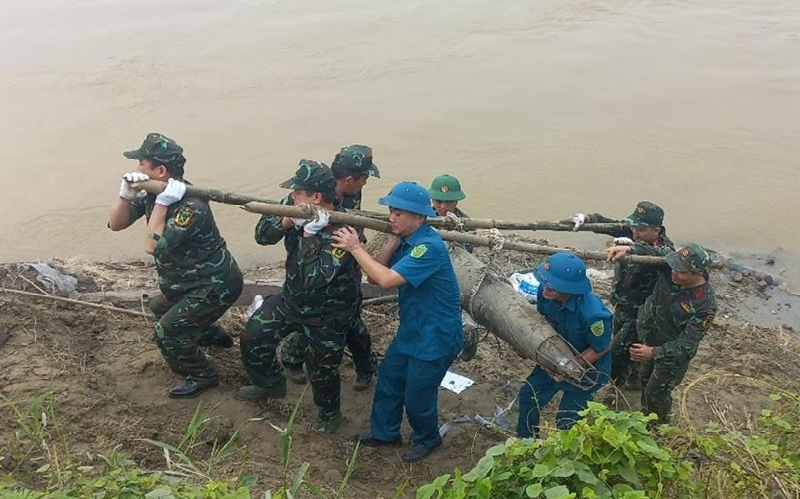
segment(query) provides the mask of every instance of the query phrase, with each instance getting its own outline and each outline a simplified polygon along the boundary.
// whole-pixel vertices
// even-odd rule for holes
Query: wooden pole
[[[569,251],[584,259],[595,260],[605,260],[607,256],[604,252],[585,250],[553,247],[542,245],[509,241],[505,241],[502,248],[537,254],[553,254],[564,251]],[[303,218],[313,218],[313,209],[308,205],[297,206],[281,205],[274,205],[253,202],[242,206],[243,210],[264,215]],[[330,211],[330,220],[336,223],[367,228],[381,232],[391,233],[390,223],[349,213]],[[440,230],[439,233],[444,240],[477,246],[492,247],[498,242],[489,237],[459,232]],[[642,264],[657,265],[666,264],[664,257],[632,255],[623,257],[619,260]]]
[[[503,230],[520,230],[535,231],[539,230],[560,231],[573,231],[574,224],[558,221],[538,221],[530,222],[489,219],[465,218],[458,221],[447,217],[429,217],[428,222],[434,228],[456,229],[459,224],[465,229],[488,229],[495,228]],[[194,197],[226,204],[243,205],[252,202],[278,205],[280,201],[239,194],[223,190],[202,188],[187,184],[187,195]],[[588,223],[582,225],[577,231],[584,232],[613,233],[626,229],[627,224],[621,223]],[[165,182],[154,180],[147,181],[131,184],[134,188],[144,190],[149,193],[160,194],[166,186]],[[388,214],[362,210],[347,210],[348,213],[380,220],[388,221]]]

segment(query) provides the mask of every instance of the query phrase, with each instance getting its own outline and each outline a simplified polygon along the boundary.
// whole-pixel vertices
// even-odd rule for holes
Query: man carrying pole
[[[345,331],[358,314],[358,273],[355,260],[346,252],[332,246],[332,231],[342,225],[329,224],[328,210],[334,210],[335,182],[329,166],[314,161],[300,160],[300,166],[292,178],[280,185],[293,190],[291,197],[293,204],[316,205],[316,218],[312,220],[266,215],[261,217],[255,229],[256,243],[273,246],[283,238],[287,253],[285,281],[281,292],[266,298],[248,321],[240,340],[242,360],[252,384],[239,389],[239,395],[246,399],[283,398],[286,393],[286,380],[277,359],[276,350],[281,340],[296,330],[301,336],[304,356],[319,414],[316,428],[333,434],[341,422],[339,369],[345,344]]]
[[[652,292],[659,274],[659,266],[633,264],[629,262],[619,261],[617,265],[610,300],[614,308],[614,334],[616,338],[612,351],[612,362],[611,379],[619,387],[626,385],[633,387],[638,386],[639,378],[635,364],[631,362],[629,351],[630,345],[637,340],[636,319],[640,307]],[[605,250],[609,261],[617,262],[622,256],[629,255],[663,256],[674,249],[672,241],[668,238],[663,224],[664,212],[662,208],[650,202],[642,201],[637,204],[632,214],[624,220],[615,220],[597,213],[589,215],[577,214],[572,219],[578,227],[582,224],[581,220],[588,222],[613,223],[626,222],[629,228],[608,233],[613,236],[613,246]]]
[[[333,161],[331,170],[336,183],[336,204],[347,210],[360,210],[363,187],[370,176],[380,177],[379,170],[372,160],[372,148],[362,145],[351,145],[342,148]],[[357,299],[358,313],[351,324],[346,326],[345,336],[347,346],[353,357],[356,375],[353,387],[356,391],[362,391],[370,386],[377,368],[377,358],[372,349],[371,338],[361,316],[361,306],[363,299],[361,288],[361,273],[357,266],[358,295]],[[294,334],[288,338],[282,349],[281,358],[289,378],[296,383],[306,383],[306,376],[303,370],[302,339],[300,335]],[[366,241],[362,228],[358,230],[362,242]]]
[[[445,374],[462,347],[459,287],[447,249],[439,234],[426,224],[426,217],[435,215],[428,192],[421,185],[411,182],[401,182],[393,187],[389,194],[379,200],[379,204],[389,207],[392,236],[376,259],[372,258],[360,242],[358,232],[348,226],[334,233],[335,246],[351,253],[371,281],[385,289],[398,289],[400,322],[396,336],[387,350],[379,368],[371,415],[371,432],[358,437],[363,445],[401,445],[403,439],[400,433],[404,407],[413,431],[412,446],[402,455],[405,461],[412,462],[423,458],[442,443],[438,428],[438,388]]]
[[[234,344],[230,336],[215,323],[236,300],[244,289],[242,275],[217,227],[207,201],[185,196],[186,185],[183,179],[185,160],[182,148],[173,140],[159,133],[149,133],[139,149],[123,153],[126,158],[139,160],[138,171],[124,174],[118,198],[112,207],[108,225],[114,231],[125,229],[142,216],[146,216],[149,233],[146,243],[146,252],[153,255],[161,293],[151,298],[149,308],[156,318],[156,342],[173,372],[185,376],[185,382],[170,389],[168,393],[170,398],[191,398],[218,384],[218,375],[212,360],[198,347],[213,345],[227,348]],[[150,179],[167,182],[166,189],[158,195],[135,191],[130,184]]]

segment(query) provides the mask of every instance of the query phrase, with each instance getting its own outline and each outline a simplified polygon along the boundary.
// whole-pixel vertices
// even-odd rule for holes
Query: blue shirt
[[[391,268],[404,278],[406,283],[398,288],[399,300],[399,326],[394,342],[398,352],[423,360],[434,360],[443,357],[455,357],[463,348],[463,335],[460,308],[460,294],[458,284],[446,246],[437,232],[425,223],[406,239],[401,239],[401,244],[390,260]]]
[[[612,337],[612,314],[602,302],[600,298],[592,293],[584,295],[573,295],[562,305],[561,301],[545,299],[543,295],[544,286],[540,286],[537,293],[537,310],[543,315],[559,334],[580,353],[590,347],[596,352],[601,352],[609,347]],[[601,373],[609,374],[611,367],[611,354],[607,352],[594,364],[595,369]]]

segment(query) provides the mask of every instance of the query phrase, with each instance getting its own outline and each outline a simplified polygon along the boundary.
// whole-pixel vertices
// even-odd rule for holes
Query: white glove
[[[156,197],[156,203],[165,206],[169,206],[182,199],[186,192],[186,183],[170,178],[164,191]]]
[[[317,233],[328,225],[330,217],[329,213],[325,210],[321,208],[316,208],[316,215],[315,219],[308,222],[304,225],[304,231],[308,233],[313,235]]]
[[[586,215],[583,213],[577,213],[570,219],[572,223],[574,223],[573,231],[576,231],[585,223],[586,219]]]
[[[138,191],[132,188],[130,184],[149,180],[149,176],[139,172],[130,172],[123,175],[120,187],[119,196],[127,200],[131,200],[145,191]]]
[[[290,217],[290,218],[293,222],[296,228],[297,227],[302,227],[310,221],[304,218],[300,218]]]
[[[635,244],[633,240],[627,237],[614,237],[612,242],[616,245],[630,245]]]

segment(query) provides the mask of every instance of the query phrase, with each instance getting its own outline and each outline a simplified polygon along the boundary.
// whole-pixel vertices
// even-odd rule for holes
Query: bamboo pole
[[[452,230],[462,225],[464,229],[489,229],[537,231],[541,230],[556,231],[573,231],[574,224],[560,221],[536,221],[532,222],[518,221],[509,221],[493,219],[466,218],[458,220],[446,217],[429,217],[428,222],[432,227]],[[187,196],[233,205],[242,205],[252,202],[257,202],[278,205],[280,201],[239,194],[223,190],[202,188],[187,184]],[[626,228],[628,224],[622,223],[587,223],[578,228],[579,232],[614,233]],[[162,192],[167,183],[155,180],[146,181],[132,184],[134,188],[144,190],[149,193],[158,194]],[[363,210],[347,210],[348,213],[384,221],[388,221],[388,214]]]
[[[99,309],[130,315],[147,318],[151,318],[151,316],[143,312],[106,305],[99,304],[68,298],[47,294],[32,293],[24,291],[5,288],[0,288],[0,292],[32,297],[49,300],[92,308]]]
[[[537,254],[553,254],[564,251],[569,251],[584,259],[595,260],[605,260],[607,256],[605,252],[553,247],[529,243],[505,241],[502,248]],[[313,218],[313,208],[308,205],[291,206],[287,205],[274,205],[253,202],[245,204],[242,208],[247,211],[264,215],[301,218]],[[367,228],[381,232],[391,233],[390,223],[345,212],[330,211],[330,220],[336,223]],[[477,246],[491,247],[498,243],[490,237],[451,231],[440,230],[439,233],[444,240]],[[619,260],[640,264],[658,265],[666,263],[664,257],[632,255],[623,257]]]

